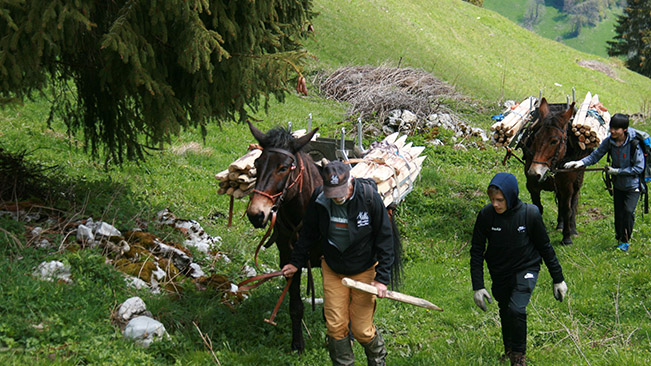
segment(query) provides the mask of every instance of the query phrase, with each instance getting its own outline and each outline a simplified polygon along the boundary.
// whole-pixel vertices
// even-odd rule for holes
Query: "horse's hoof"
[[[305,346],[304,342],[300,344],[294,344],[293,342],[291,348],[292,352],[296,352],[300,356],[303,352],[305,348]]]
[[[570,239],[572,238],[563,238],[561,242],[562,245],[572,245],[573,243],[574,242]]]

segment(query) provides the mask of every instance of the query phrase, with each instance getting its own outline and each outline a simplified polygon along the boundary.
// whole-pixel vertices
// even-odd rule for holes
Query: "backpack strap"
[[[355,178],[360,184],[362,187],[362,193],[366,202],[368,208],[372,209],[374,208],[373,204],[372,195],[368,193],[369,186],[370,184],[363,178]]]

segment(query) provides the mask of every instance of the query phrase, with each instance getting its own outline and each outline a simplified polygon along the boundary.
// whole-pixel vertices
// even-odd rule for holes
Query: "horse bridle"
[[[278,194],[271,195],[263,191],[255,189],[253,191],[254,194],[259,194],[270,199],[273,202],[272,211],[275,212],[283,201],[287,193],[297,182],[299,186],[299,194],[302,193],[303,177],[303,173],[305,168],[302,160],[298,154],[294,154],[287,150],[279,148],[265,148],[266,151],[274,152],[284,154],[292,159],[292,164],[289,174],[293,174],[296,170],[296,162],[298,161],[299,168],[298,173],[291,182],[288,176],[282,191],[277,193]]]
[[[567,129],[564,130],[558,127],[553,125],[551,125],[545,127],[549,127],[554,128],[562,132],[562,143],[559,143],[557,147],[554,155],[550,161],[548,162],[543,162],[537,161],[532,159],[532,163],[540,164],[548,166],[551,171],[553,172],[554,170],[553,166],[555,165],[557,161],[560,154],[561,147],[563,144],[567,145]]]
[[[271,195],[265,192],[256,189],[252,190],[254,194],[258,194],[268,198],[272,201],[270,224],[268,229],[259,243],[256,248],[254,256],[254,263],[257,269],[257,260],[258,254],[262,246],[268,247],[274,242],[272,241],[265,243],[267,239],[273,230],[277,219],[277,212],[287,193],[294,185],[298,184],[299,188],[299,194],[302,193],[303,183],[303,175],[305,167],[300,155],[294,154],[287,150],[279,148],[267,148],[266,151],[280,153],[290,157],[292,160],[292,165],[290,168],[290,174],[296,172],[296,161],[298,161],[299,168],[297,176],[290,182],[290,178],[288,177],[285,183],[283,190],[277,194]],[[294,232],[294,236],[300,229],[300,225],[298,226],[290,225],[295,227],[289,228]]]

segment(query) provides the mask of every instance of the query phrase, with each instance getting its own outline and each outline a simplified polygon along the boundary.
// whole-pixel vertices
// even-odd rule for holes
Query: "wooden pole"
[[[440,311],[444,311],[439,307],[426,300],[416,297],[408,295],[393,291],[387,291],[386,297],[390,299],[399,301],[413,305],[424,307],[430,309]],[[359,281],[353,280],[345,276],[342,280],[342,284],[347,287],[355,289],[376,295],[377,295],[377,289],[376,287]]]
[[[228,223],[228,227],[231,227],[232,223],[233,210],[234,202],[234,198],[231,194],[230,199],[229,212]]]

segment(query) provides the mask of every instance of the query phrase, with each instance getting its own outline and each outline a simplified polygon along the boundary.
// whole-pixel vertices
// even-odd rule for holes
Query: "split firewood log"
[[[599,101],[597,94],[593,95],[588,91],[584,100],[580,106],[575,116],[572,124],[572,128],[576,136],[578,136],[581,143],[578,145],[583,149],[587,149],[594,148],[600,144],[603,139],[607,137],[608,131],[608,124],[610,120],[610,115],[605,107]],[[581,135],[587,136],[585,139],[581,139]]]
[[[531,113],[534,109],[537,98],[530,96],[517,105],[505,115],[504,119],[493,124],[490,129],[493,133],[493,137],[492,142],[497,146],[501,146],[508,145],[511,141],[513,137],[517,135],[524,125],[531,117]]]
[[[421,146],[413,146],[412,142],[406,143],[406,135],[400,136],[396,133],[386,137],[383,141],[373,144],[365,156],[351,170],[351,175],[355,177],[371,178],[376,182],[378,191],[382,197],[385,205],[398,204],[413,187],[414,181],[418,178],[425,156],[419,156],[425,148]]]

